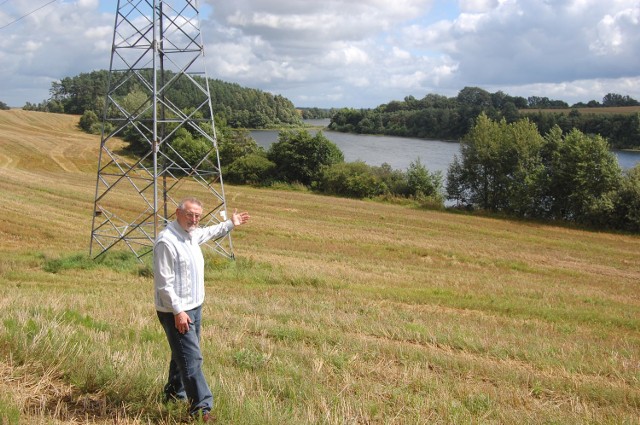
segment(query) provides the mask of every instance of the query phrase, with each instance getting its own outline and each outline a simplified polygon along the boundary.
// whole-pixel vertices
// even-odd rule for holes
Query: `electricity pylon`
[[[186,196],[197,196],[205,203],[201,225],[212,225],[227,219],[227,212],[208,80],[204,63],[204,53],[197,0],[118,0],[115,20],[107,92],[105,99],[92,225],[90,255],[95,259],[117,245],[126,245],[139,259],[152,251],[153,243],[159,232],[174,218],[176,206]],[[230,235],[208,244],[214,251],[229,258],[234,258]]]

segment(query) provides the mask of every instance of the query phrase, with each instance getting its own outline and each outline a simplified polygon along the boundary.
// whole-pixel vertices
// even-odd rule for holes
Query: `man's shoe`
[[[214,416],[209,412],[207,411],[201,411],[193,415],[193,418],[197,421],[199,421],[196,423],[213,423],[215,420]]]
[[[173,394],[164,394],[163,397],[163,403],[167,404],[173,402],[179,402],[186,401],[187,397],[183,395]]]

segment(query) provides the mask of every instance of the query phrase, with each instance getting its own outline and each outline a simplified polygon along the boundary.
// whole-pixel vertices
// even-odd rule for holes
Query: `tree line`
[[[556,125],[543,135],[528,117],[510,124],[504,119],[498,121],[492,120],[485,114],[481,114],[468,134],[461,141],[461,157],[456,157],[448,169],[446,189],[448,199],[455,202],[459,207],[484,210],[518,217],[570,222],[600,228],[616,229],[636,232],[640,231],[640,164],[623,173],[605,138],[598,135],[588,135],[575,128],[565,133]]]
[[[606,139],[598,135],[588,135],[576,129],[564,133],[558,125],[544,134],[540,133],[535,123],[526,118],[510,123],[506,119],[494,120],[482,112],[475,120],[469,132],[461,138],[461,150],[447,170],[446,186],[441,172],[432,173],[417,159],[405,170],[394,170],[387,164],[371,166],[360,161],[345,162],[343,153],[319,131],[314,137],[306,131],[282,131],[277,142],[266,151],[245,133],[241,138],[236,130],[224,129],[225,139],[220,145],[220,154],[225,180],[237,184],[271,185],[280,183],[299,184],[319,193],[358,198],[371,198],[392,201],[407,199],[424,207],[443,208],[446,199],[456,208],[471,211],[485,211],[511,217],[570,223],[596,228],[640,232],[640,165],[623,172]]]
[[[301,117],[290,100],[280,95],[274,95],[260,90],[242,87],[236,84],[210,78],[208,82],[214,116],[222,119],[230,125],[237,128],[265,128],[302,125]],[[52,83],[50,91],[50,98],[38,104],[26,103],[22,109],[82,115],[89,110],[102,117],[105,97],[108,89],[109,71],[100,70],[61,79]],[[177,79],[168,91],[168,95],[179,109],[185,110],[200,102],[201,93],[194,89],[194,85],[185,79]],[[117,90],[115,95],[124,98],[132,93],[143,93],[134,78],[124,82]],[[201,85],[205,86],[204,77],[193,76]],[[171,71],[165,71],[164,77],[168,80],[174,75]],[[152,73],[151,69],[140,73]],[[146,76],[149,82],[151,76]]]
[[[438,95],[427,95],[424,99],[406,98],[404,102],[391,102],[376,108],[380,114],[376,119],[383,123],[382,113],[398,118],[393,124],[401,129],[401,114],[425,110],[439,112],[440,120],[427,121],[444,134],[452,129],[437,126],[438,122],[466,123],[467,131],[459,136],[461,152],[449,167],[445,187],[442,172],[431,173],[417,158],[406,170],[394,170],[387,164],[371,166],[359,161],[345,163],[343,152],[320,132],[313,135],[304,130],[280,132],[279,139],[267,149],[258,146],[246,129],[232,128],[223,112],[215,117],[220,163],[225,181],[238,184],[269,185],[301,185],[319,193],[359,198],[375,198],[389,200],[409,199],[425,207],[444,208],[445,200],[453,202],[457,208],[487,211],[515,217],[567,222],[601,228],[640,232],[640,165],[626,171],[621,170],[606,138],[592,132],[583,132],[574,125],[567,131],[555,121],[547,122],[548,130],[542,131],[535,119],[537,112],[522,118],[517,110],[524,103],[539,106],[545,100],[516,98],[499,93],[491,95],[479,89],[465,88],[454,100]],[[98,79],[88,78],[84,90],[61,88],[70,81],[64,80],[55,85],[50,101],[67,112],[85,110],[79,125],[87,131],[95,131],[102,123],[90,107],[102,87]],[[193,129],[178,128],[169,142],[175,155],[195,165],[211,150],[205,139]],[[332,121],[355,126],[365,119],[374,119],[361,110],[345,109],[335,112]],[[149,148],[135,137],[123,134],[130,153]],[[119,94],[123,105],[142,93],[133,89]],[[581,116],[571,112],[565,116],[575,124]],[[483,110],[489,98],[492,106],[493,116]],[[213,126],[203,128],[212,135]]]
[[[526,116],[529,120],[538,125],[542,132],[547,132],[556,125],[566,132],[575,128],[587,134],[598,134],[608,139],[613,148],[636,148],[640,146],[640,112],[630,113],[613,113],[579,112],[577,104],[570,108],[566,102],[533,96],[526,99],[519,96],[511,96],[500,91],[492,93],[477,87],[465,87],[454,98],[430,93],[420,100],[410,96],[405,97],[403,101],[392,101],[372,109],[343,108],[334,113],[329,126],[330,130],[367,134],[375,134],[448,140],[458,140],[469,132],[476,118],[482,113],[495,120],[505,119],[509,123],[515,122]],[[605,96],[602,103],[591,101],[587,107],[639,106],[639,102],[627,96],[610,93]],[[567,113],[557,113],[556,109],[565,109]],[[552,111],[542,111],[545,109],[555,109]]]
[[[339,108],[326,108],[310,107],[308,108],[299,108],[300,113],[303,119],[330,119],[335,113],[339,111]]]

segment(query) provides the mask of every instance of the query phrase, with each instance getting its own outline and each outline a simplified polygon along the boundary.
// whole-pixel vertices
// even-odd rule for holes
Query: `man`
[[[203,210],[201,202],[195,198],[187,198],[180,203],[176,211],[176,220],[168,225],[158,236],[154,246],[154,271],[155,303],[157,314],[166,334],[171,350],[168,381],[164,389],[164,394],[167,400],[178,399],[188,400],[190,404],[190,415],[208,422],[213,404],[213,396],[202,371],[202,357],[200,347],[200,332],[202,305],[204,300],[204,260],[200,245],[209,240],[224,236],[234,228],[247,222],[250,217],[247,212],[239,213],[235,210],[231,218],[217,225],[202,228],[198,226]]]

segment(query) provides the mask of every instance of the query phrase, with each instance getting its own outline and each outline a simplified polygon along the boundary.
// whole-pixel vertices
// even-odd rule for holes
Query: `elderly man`
[[[231,218],[217,225],[202,228],[198,226],[203,210],[202,203],[194,198],[187,198],[180,203],[176,211],[176,220],[168,225],[158,236],[154,246],[154,271],[155,303],[157,314],[166,334],[171,350],[168,381],[164,389],[166,400],[185,399],[190,402],[190,415],[208,422],[213,404],[213,396],[202,371],[202,357],[200,347],[200,331],[202,307],[204,299],[204,260],[200,244],[224,236],[236,227],[247,222],[250,217],[247,212],[239,213],[235,210]]]

